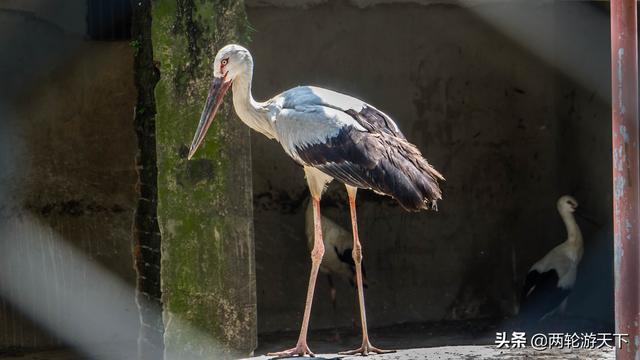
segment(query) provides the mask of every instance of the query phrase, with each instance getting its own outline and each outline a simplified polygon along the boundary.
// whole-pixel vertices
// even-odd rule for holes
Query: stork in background
[[[286,91],[264,102],[256,102],[251,95],[253,60],[248,50],[238,45],[230,44],[219,50],[213,62],[214,76],[188,156],[189,160],[193,156],[210,126],[226,92],[232,88],[234,109],[239,117],[247,126],[280,143],[284,150],[295,162],[303,167],[311,195],[314,215],[314,245],[311,254],[312,263],[300,335],[295,347],[281,352],[268,354],[274,356],[313,355],[307,344],[307,333],[315,285],[320,264],[325,252],[321,228],[320,200],[325,187],[336,178],[346,186],[350,208],[353,237],[352,257],[355,263],[362,332],[362,344],[359,348],[341,353],[347,355],[389,352],[376,348],[371,344],[368,334],[363,290],[362,261],[362,249],[358,235],[356,213],[356,193],[358,188],[369,189],[381,194],[392,196],[407,210],[413,211],[434,208],[442,196],[438,181],[445,179],[422,156],[419,150],[405,138],[393,120],[384,113],[358,99],[326,89],[309,86],[300,86]]]
[[[340,337],[337,328],[337,304],[336,299],[337,291],[334,281],[334,277],[342,279],[348,282],[354,287],[356,283],[356,267],[352,255],[353,249],[352,238],[352,234],[332,220],[321,215],[322,235],[323,242],[326,250],[320,265],[319,271],[327,275],[327,278],[330,289],[330,297],[334,314],[334,322],[335,330],[334,341],[339,341]],[[313,207],[310,200],[305,211],[305,229],[308,247],[312,252],[314,244],[314,220]],[[367,289],[366,272],[363,260],[362,265],[363,287]]]
[[[566,195],[559,198],[557,202],[557,209],[566,227],[567,239],[555,247],[531,267],[527,275],[521,297],[521,304],[519,314],[522,320],[529,322],[538,321],[558,311],[564,312],[566,305],[567,298],[575,283],[577,274],[577,270],[583,254],[583,239],[582,234],[574,216],[578,203],[573,197]]]

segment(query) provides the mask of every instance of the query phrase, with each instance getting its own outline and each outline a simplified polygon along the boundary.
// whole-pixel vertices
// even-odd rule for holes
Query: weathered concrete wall
[[[228,103],[224,106],[194,159],[187,161],[188,146],[192,140],[211,79],[212,61],[216,50],[226,41],[246,41],[244,7],[241,1],[217,2],[174,1],[166,0],[153,2],[152,42],[161,77],[156,89],[159,217],[162,236],[162,284],[165,354],[166,359],[217,359],[250,354],[256,346],[256,313],[251,184],[249,131],[233,114]]]
[[[15,306],[0,299],[0,346],[45,346],[59,343],[58,339],[43,331],[32,320],[69,324],[68,319],[90,319],[94,309],[86,300],[103,290],[122,301],[117,318],[122,321],[119,334],[105,329],[100,342],[136,342],[130,335],[138,329],[138,316],[134,298],[135,276],[132,265],[132,227],[137,178],[135,168],[136,141],[132,120],[135,95],[132,80],[132,52],[128,42],[96,43],[83,40],[85,16],[84,2],[9,2],[0,3],[0,75],[3,84],[0,88],[0,236],[0,251],[20,248],[20,256],[9,261],[0,261],[0,273],[24,281],[24,294],[8,294],[18,298],[29,293],[29,286],[42,281],[56,289],[37,294],[47,305],[40,308],[41,319],[17,311]],[[98,265],[127,286],[113,288],[89,276],[88,266]],[[78,301],[72,309],[66,301],[69,296]],[[77,258],[87,255],[89,263],[78,262]],[[69,331],[85,332],[87,328],[76,328]],[[62,293],[72,288],[78,291],[72,294]],[[84,265],[70,269],[71,263]]]
[[[363,191],[359,196],[359,221],[369,285],[366,297],[371,327],[411,321],[497,317],[512,314],[525,271],[534,261],[564,238],[564,230],[554,207],[558,196],[572,191],[606,214],[609,199],[607,133],[598,133],[608,123],[606,100],[578,107],[572,121],[589,121],[588,129],[571,135],[577,139],[588,132],[597,146],[591,148],[589,140],[576,141],[573,151],[584,167],[593,153],[597,153],[598,165],[588,170],[567,165],[574,162],[564,154],[565,95],[578,88],[581,105],[590,97],[571,79],[564,76],[539,56],[476,16],[474,11],[449,4],[389,4],[360,8],[336,1],[306,8],[259,6],[247,8],[250,21],[255,30],[251,47],[255,62],[254,95],[262,100],[290,87],[302,84],[313,84],[352,94],[377,106],[395,118],[407,136],[447,178],[439,213],[408,214],[390,200]],[[304,202],[307,192],[301,169],[288,158],[277,144],[257,134],[252,134],[259,328],[261,332],[298,328],[302,313],[309,263],[303,224]],[[541,2],[532,16],[547,14],[537,26],[549,30],[539,34],[546,43],[555,44],[554,29],[572,9]],[[321,277],[311,327],[320,328],[334,326],[326,282]],[[338,325],[348,325],[358,317],[352,289],[346,284],[338,284]],[[335,186],[328,191],[326,204],[339,204],[324,212],[348,228],[348,209],[343,188]],[[477,6],[500,6],[500,2],[487,1]],[[568,172],[572,174],[571,186],[564,181]],[[564,35],[576,37],[582,35],[576,31]],[[587,185],[579,180],[592,175]],[[598,44],[598,49],[606,50],[607,44]]]
[[[558,82],[557,118],[560,125],[557,139],[560,168],[558,174],[560,192],[573,194],[580,202],[581,211],[590,216],[597,224],[578,219],[585,239],[585,254],[580,266],[575,290],[568,303],[572,314],[596,321],[613,326],[613,290],[612,177],[611,149],[610,66],[610,42],[608,12],[593,13],[594,7],[586,14],[565,2],[557,5],[558,42],[580,44],[585,50],[577,54],[596,69],[591,75],[594,86],[585,87],[568,78]],[[608,4],[600,2],[598,7],[608,9]],[[590,21],[584,21],[585,17],[591,17]]]

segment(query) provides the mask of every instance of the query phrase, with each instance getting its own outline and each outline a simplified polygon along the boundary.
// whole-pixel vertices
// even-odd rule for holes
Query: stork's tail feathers
[[[437,210],[437,201],[442,199],[442,193],[438,181],[445,181],[444,177],[434,168],[428,162],[422,155],[416,146],[403,139],[393,138],[393,142],[398,142],[388,147],[388,153],[386,159],[380,163],[382,170],[390,179],[390,185],[386,191],[400,203],[403,208],[410,211],[416,211],[426,209]]]

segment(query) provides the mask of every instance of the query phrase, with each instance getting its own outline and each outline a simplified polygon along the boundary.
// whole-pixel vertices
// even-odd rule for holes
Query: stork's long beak
[[[226,81],[226,75],[222,77],[215,77],[210,87],[203,111],[188,154],[188,158],[190,160],[204,139],[205,135],[213,120],[226,93],[231,85],[232,81]]]

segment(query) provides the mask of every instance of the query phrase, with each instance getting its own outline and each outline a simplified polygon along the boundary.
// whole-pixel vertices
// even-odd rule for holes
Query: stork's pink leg
[[[384,350],[374,347],[369,340],[366,317],[363,287],[362,264],[362,249],[358,234],[356,210],[356,205],[355,201],[357,188],[347,186],[347,192],[348,192],[353,235],[353,250],[352,254],[356,267],[356,276],[362,328],[362,345],[357,349],[338,353],[344,355],[348,355],[361,354],[365,356],[371,353],[375,353],[379,354],[395,352],[395,350]]]
[[[313,358],[315,353],[311,352],[307,344],[307,333],[316,280],[320,264],[325,251],[322,237],[320,207],[320,199],[312,196],[314,215],[314,246],[311,255],[312,264],[303,319],[302,325],[298,341],[294,348],[279,352],[272,353],[268,353],[268,356],[275,356],[280,357],[309,355]]]

